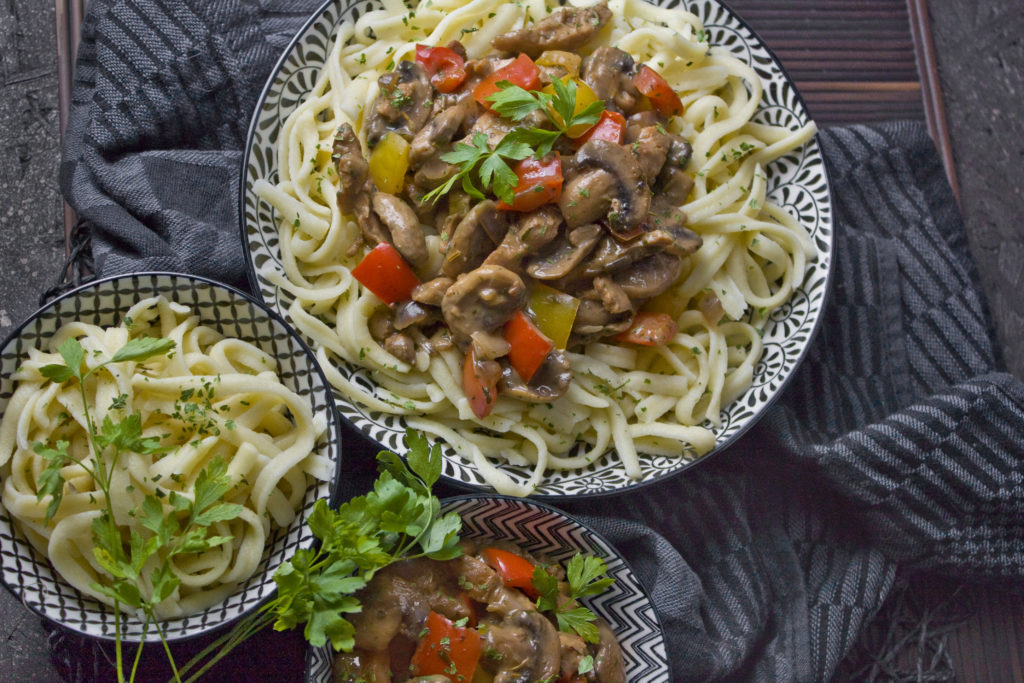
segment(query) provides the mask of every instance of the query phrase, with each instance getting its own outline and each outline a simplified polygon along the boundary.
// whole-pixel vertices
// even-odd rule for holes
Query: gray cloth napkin
[[[667,637],[667,648],[676,680],[827,681],[891,590],[898,569],[927,571],[970,580],[1021,580],[1024,565],[1024,386],[1003,371],[960,218],[933,145],[918,123],[896,122],[870,127],[833,128],[819,134],[832,177],[837,223],[833,286],[822,329],[789,387],[760,423],[734,446],[674,479],[617,498],[561,504],[596,527],[626,555],[653,598]],[[62,190],[79,215],[93,223],[94,259],[100,275],[155,269],[191,272],[245,287],[243,246],[237,216],[241,158],[255,101],[276,60],[319,1],[91,0],[85,22],[61,170]],[[371,480],[373,447],[348,433],[346,459],[353,465],[353,490]],[[218,670],[217,680],[244,678],[247,660],[286,636],[264,635]],[[262,665],[260,680],[300,680],[301,661]]]

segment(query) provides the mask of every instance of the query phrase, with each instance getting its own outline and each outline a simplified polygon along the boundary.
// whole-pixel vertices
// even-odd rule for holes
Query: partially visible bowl
[[[105,326],[118,325],[127,308],[144,298],[159,295],[189,307],[200,317],[200,323],[231,337],[248,341],[277,359],[280,379],[289,389],[310,401],[314,413],[325,417],[328,430],[316,441],[314,453],[333,462],[332,476],[326,482],[311,479],[298,514],[289,527],[272,532],[255,574],[221,603],[194,614],[161,622],[168,640],[189,638],[217,629],[255,610],[274,593],[273,571],[299,548],[310,546],[314,539],[305,522],[315,501],[324,497],[333,501],[341,472],[340,427],[329,386],[310,349],[276,313],[239,291],[219,283],[188,275],[157,273],[114,277],[87,284],[47,304],[14,331],[0,347],[0,418],[6,409],[16,383],[10,378],[31,347],[42,348],[50,334],[72,319]],[[80,593],[55,572],[49,561],[34,549],[14,525],[8,512],[0,503],[0,578],[17,599],[42,617],[72,631],[104,639],[115,639],[114,610]],[[143,623],[122,611],[121,638],[129,643],[143,640]],[[145,640],[157,640],[155,630],[150,628]]]
[[[605,560],[608,575],[616,580],[604,593],[583,601],[589,608],[606,621],[615,633],[623,653],[627,680],[648,683],[663,683],[671,680],[662,628],[651,600],[626,561],[611,544],[595,531],[555,508],[533,501],[497,495],[468,495],[442,500],[442,511],[459,513],[463,522],[461,538],[511,542],[533,555],[551,562],[565,563],[577,552],[593,555]],[[327,645],[321,648],[310,648],[307,655],[305,683],[327,683],[331,681],[333,650]]]

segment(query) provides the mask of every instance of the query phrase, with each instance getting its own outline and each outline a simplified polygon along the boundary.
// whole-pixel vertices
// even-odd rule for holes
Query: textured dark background
[[[1024,193],[1020,168],[1024,158],[1024,21],[1019,0],[927,0],[970,248],[980,270],[1009,370],[1024,378],[1024,229]],[[36,309],[39,294],[57,279],[64,255],[63,216],[57,182],[59,151],[57,69],[54,8],[49,0],[3,0],[0,4],[0,226],[0,295],[0,338]],[[1024,599],[992,588],[965,587],[960,599],[971,607],[968,618],[950,636],[950,648],[960,680],[1024,680],[1020,653],[1024,651]],[[39,661],[49,659],[44,632],[28,610],[19,609],[10,594],[0,591],[0,681],[52,680],[52,674],[25,675],[40,670]],[[927,585],[923,600],[940,603],[948,586]],[[850,0],[850,5],[874,5],[873,0]],[[757,15],[747,17],[755,30],[759,28]]]

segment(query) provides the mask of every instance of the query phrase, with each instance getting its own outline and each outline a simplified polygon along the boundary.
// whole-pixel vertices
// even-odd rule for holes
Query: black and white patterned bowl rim
[[[823,313],[831,270],[833,242],[833,217],[828,175],[817,139],[768,166],[768,196],[795,216],[809,231],[819,255],[809,264],[803,284],[785,305],[774,312],[765,332],[763,356],[756,367],[752,385],[723,410],[719,427],[706,423],[716,436],[715,453],[722,450],[756,422],[778,395],[806,353]],[[278,176],[276,145],[280,124],[313,86],[329,50],[334,30],[343,17],[356,17],[379,6],[373,0],[328,2],[299,33],[284,54],[262,94],[250,128],[241,187],[241,228],[249,256],[248,269],[253,289],[285,316],[294,298],[267,278],[267,272],[284,273],[279,257],[276,216],[272,207],[251,192],[254,181],[261,178],[274,182]],[[658,0],[654,3],[668,8],[685,8],[703,20],[711,42],[751,65],[764,82],[764,95],[754,120],[795,129],[810,121],[805,104],[772,53],[743,21],[716,0]],[[679,457],[649,456],[641,457],[641,478],[629,480],[614,454],[582,469],[548,473],[535,496],[594,496],[625,491],[669,477],[702,460],[691,452]],[[402,418],[366,410],[336,392],[338,410],[359,432],[386,448],[402,454],[405,426]],[[443,474],[461,486],[490,490],[474,467],[446,447]],[[373,385],[366,372],[336,360],[338,371],[360,384]],[[529,468],[502,466],[510,476],[524,483],[530,476]]]
[[[535,556],[550,562],[566,563],[577,551],[603,558],[608,568],[608,575],[616,580],[607,591],[584,602],[589,608],[608,622],[615,633],[622,649],[627,680],[648,683],[665,683],[671,681],[663,632],[652,602],[627,563],[609,543],[597,533],[552,507],[537,502],[501,496],[458,496],[442,502],[444,512],[458,512],[463,520],[462,539],[501,540],[512,542]],[[333,652],[329,644],[321,648],[310,648],[307,654],[305,683],[330,683]]]
[[[254,576],[226,601],[197,614],[161,622],[169,640],[191,638],[234,621],[263,603],[274,592],[273,571],[299,548],[309,547],[314,539],[305,522],[316,499],[333,497],[340,472],[340,427],[333,407],[330,388],[310,349],[277,314],[238,291],[218,283],[191,276],[161,273],[121,276],[92,283],[71,292],[45,306],[11,335],[0,350],[0,416],[6,407],[15,387],[11,375],[32,346],[40,348],[56,329],[68,321],[77,320],[100,325],[118,325],[129,307],[141,299],[159,294],[189,307],[200,316],[201,323],[217,329],[224,335],[250,341],[277,359],[283,384],[310,400],[315,413],[328,417],[328,430],[316,445],[316,453],[336,462],[332,481],[312,483],[306,493],[300,514],[289,527],[274,533]],[[57,575],[45,558],[34,550],[24,537],[13,528],[10,516],[0,503],[0,575],[6,587],[25,605],[45,618],[75,632],[105,639],[115,639],[115,619],[112,609],[82,595]],[[122,638],[130,643],[142,640],[142,622],[122,613]],[[146,638],[150,642],[158,637],[151,627]]]

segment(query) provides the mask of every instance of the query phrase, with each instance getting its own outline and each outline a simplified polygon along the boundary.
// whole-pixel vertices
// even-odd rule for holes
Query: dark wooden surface
[[[1024,192],[1020,169],[1024,156],[1024,41],[1024,13],[1019,0],[824,0],[726,0],[772,47],[802,91],[820,125],[876,121],[897,118],[929,120],[933,135],[955,175],[972,253],[978,265],[1009,370],[1024,378],[1024,245]],[[34,310],[39,294],[56,279],[64,250],[63,214],[56,180],[59,155],[59,75],[54,7],[48,0],[8,0],[0,4],[0,171],[0,294],[0,338]],[[957,681],[1024,681],[1024,601],[1021,584],[1011,591],[982,586],[958,587],[958,626],[948,633],[947,643]],[[37,619],[5,592],[0,591],[0,683],[55,680],[45,635]],[[918,578],[914,589],[926,606],[940,611],[955,586],[943,581]],[[920,59],[930,41],[934,48],[931,58]],[[907,680],[924,680],[909,666]]]

